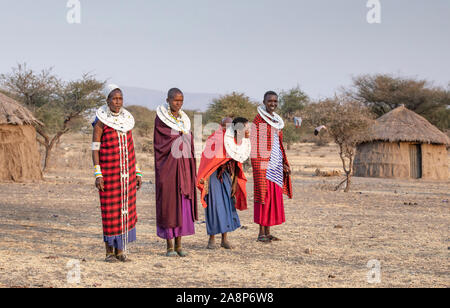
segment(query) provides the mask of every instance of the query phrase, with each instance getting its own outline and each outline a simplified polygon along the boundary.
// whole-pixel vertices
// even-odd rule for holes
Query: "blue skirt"
[[[113,247],[119,250],[123,250],[123,235],[120,235],[116,236],[103,236],[104,243],[108,243],[108,246]],[[134,229],[128,231],[128,241],[126,242],[130,243],[136,241],[136,228],[132,228]]]
[[[234,199],[231,198],[232,183],[230,175],[227,171],[223,173],[223,184],[217,177],[217,171],[210,176],[209,183],[209,193],[205,198],[208,206],[205,210],[207,233],[211,235],[221,234],[234,231],[241,226],[238,214],[236,209]]]

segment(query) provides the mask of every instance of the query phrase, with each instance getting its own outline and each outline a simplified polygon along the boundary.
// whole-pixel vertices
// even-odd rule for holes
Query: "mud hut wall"
[[[370,143],[366,143],[358,145],[357,153],[354,164],[354,175],[362,177],[375,177],[398,178],[409,178],[410,174],[409,155],[409,144],[407,143],[372,142]]]
[[[36,130],[30,125],[12,125],[2,124],[0,127],[0,181],[17,181],[21,182],[26,181],[35,181],[43,179],[41,170],[40,157],[36,140]]]
[[[422,175],[424,179],[448,180],[448,155],[446,145],[422,144],[421,148],[422,150]]]

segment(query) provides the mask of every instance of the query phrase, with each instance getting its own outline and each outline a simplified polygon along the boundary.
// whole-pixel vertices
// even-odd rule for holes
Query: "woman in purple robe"
[[[182,237],[195,234],[194,221],[198,220],[196,188],[196,163],[195,159],[193,137],[190,130],[191,124],[189,118],[181,109],[184,99],[182,91],[173,87],[168,93],[167,104],[157,107],[157,115],[155,120],[154,139],[155,165],[156,191],[156,206],[157,236],[167,240],[167,257],[177,256],[184,257],[188,254],[182,248],[181,241]]]

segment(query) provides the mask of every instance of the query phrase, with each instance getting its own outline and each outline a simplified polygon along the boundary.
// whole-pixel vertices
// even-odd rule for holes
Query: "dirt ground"
[[[145,170],[145,185],[138,195],[138,241],[132,244],[130,250],[131,263],[108,264],[104,262],[104,250],[98,194],[93,184],[91,167],[84,168],[66,159],[67,166],[56,168],[45,174],[45,182],[32,184],[0,183],[0,287],[287,287],[450,287],[449,255],[450,251],[450,182],[354,178],[352,192],[346,193],[332,191],[341,178],[324,178],[313,176],[315,169],[331,170],[340,168],[334,146],[320,147],[301,143],[288,152],[294,172],[294,200],[285,199],[286,224],[272,228],[274,234],[283,241],[264,244],[256,242],[258,226],[253,223],[253,182],[249,173],[248,193],[249,210],[240,213],[242,228],[233,232],[230,237],[235,249],[228,251],[222,249],[211,251],[206,249],[207,237],[203,209],[199,210],[200,220],[196,225],[196,235],[184,239],[184,246],[190,254],[187,258],[165,258],[165,242],[156,237],[155,214],[154,176],[151,170]],[[368,284],[369,260],[379,260],[381,267],[379,284]],[[73,262],[78,262],[81,275],[79,283],[68,282],[67,275],[76,268]],[[144,166],[151,166],[150,154],[141,154],[137,156],[147,160]]]

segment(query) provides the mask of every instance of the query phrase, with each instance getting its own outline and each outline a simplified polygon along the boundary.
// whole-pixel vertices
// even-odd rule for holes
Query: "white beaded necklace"
[[[228,155],[233,159],[241,163],[245,162],[249,157],[251,153],[251,142],[249,138],[243,138],[240,145],[236,144],[234,136],[235,136],[235,131],[230,125],[226,131],[224,138],[225,149]]]
[[[168,104],[163,104],[165,105],[158,106],[156,111],[158,116],[165,124],[171,128],[184,134],[190,134],[191,123],[189,118],[184,111],[180,110],[179,113],[179,117],[177,118],[173,115]]]
[[[278,114],[274,112],[273,115],[269,114],[266,109],[265,106],[259,106],[258,108],[258,112],[261,117],[270,125],[276,129],[281,130],[283,129],[285,125],[283,120]]]

